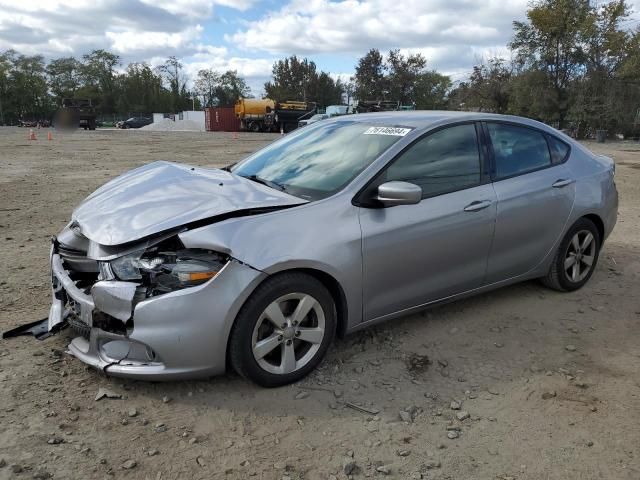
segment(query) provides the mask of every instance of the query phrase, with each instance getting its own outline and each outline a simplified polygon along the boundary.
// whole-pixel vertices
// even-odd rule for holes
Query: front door
[[[371,320],[479,287],[483,284],[486,272],[488,255],[493,235],[497,201],[492,185],[484,182],[475,124],[468,123],[445,128],[427,135],[413,144],[396,158],[377,179],[377,183],[395,180],[411,182],[423,188],[423,199],[419,204],[380,208],[361,208],[359,212],[363,241],[363,285],[364,321]]]

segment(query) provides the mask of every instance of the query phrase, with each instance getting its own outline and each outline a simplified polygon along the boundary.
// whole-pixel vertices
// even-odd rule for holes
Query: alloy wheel
[[[593,234],[587,230],[579,230],[572,238],[568,246],[564,261],[564,270],[567,277],[572,283],[577,283],[583,280],[590,272],[594,263],[596,252],[596,242]]]
[[[312,360],[320,348],[325,335],[325,314],[319,302],[312,295],[301,293],[292,293],[280,297],[268,305],[259,318],[254,328],[252,338],[252,350],[254,358],[260,367],[266,371],[275,374],[288,374],[302,368]]]

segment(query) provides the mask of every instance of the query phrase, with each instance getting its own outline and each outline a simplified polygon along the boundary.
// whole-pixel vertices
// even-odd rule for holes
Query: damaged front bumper
[[[213,376],[224,372],[227,341],[233,322],[241,306],[251,292],[266,274],[231,259],[217,276],[204,284],[148,298],[137,298],[136,291],[138,287],[137,283],[114,281],[98,281],[88,289],[79,288],[65,268],[64,259],[56,252],[55,243],[51,251],[52,301],[48,321],[49,330],[58,328],[66,322],[79,334],[69,345],[69,352],[83,362],[110,375],[130,378],[160,380]]]

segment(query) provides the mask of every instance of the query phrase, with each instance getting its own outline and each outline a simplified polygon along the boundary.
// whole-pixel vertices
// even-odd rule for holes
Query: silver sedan
[[[582,287],[593,274],[603,242],[615,226],[618,201],[612,159],[595,155],[560,132],[540,123],[516,117],[456,112],[391,112],[341,117],[320,122],[286,136],[235,165],[222,169],[208,169],[165,162],[151,163],[112,180],[88,197],[73,213],[70,224],[53,240],[51,255],[53,300],[48,321],[49,331],[69,324],[77,334],[68,348],[78,359],[111,375],[153,380],[209,376],[222,373],[229,367],[260,385],[272,387],[300,380],[319,364],[334,338],[418,310],[524,280],[539,278],[551,288],[568,292]]]

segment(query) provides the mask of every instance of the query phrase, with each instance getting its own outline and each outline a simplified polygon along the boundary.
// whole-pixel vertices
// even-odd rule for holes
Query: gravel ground
[[[578,292],[563,294],[547,290],[536,282],[527,282],[381,325],[337,341],[320,369],[300,384],[273,390],[260,389],[231,374],[206,381],[155,384],[109,378],[89,369],[64,352],[70,337],[67,331],[41,342],[26,337],[0,341],[0,478],[260,479],[409,478],[442,479],[640,479],[640,369],[640,145],[629,142],[589,146],[616,159],[621,204],[618,225],[604,248],[597,271],[587,286]],[[275,135],[211,133],[117,131],[75,132],[46,141],[46,130],[38,131],[38,141],[27,141],[25,129],[0,128],[0,330],[45,317],[49,306],[48,239],[68,221],[72,208],[100,184],[133,167],[159,159],[216,167],[231,163],[274,139]],[[94,400],[101,387],[122,397]]]

